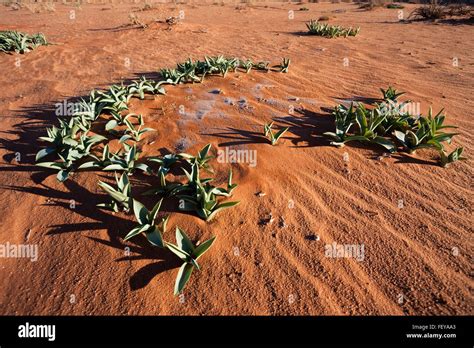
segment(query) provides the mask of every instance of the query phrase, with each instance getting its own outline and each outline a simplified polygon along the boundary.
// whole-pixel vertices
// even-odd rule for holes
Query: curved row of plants
[[[144,99],[146,94],[162,95],[166,93],[164,86],[185,83],[198,83],[203,81],[206,76],[215,75],[226,76],[227,72],[241,70],[248,73],[253,69],[268,71],[288,72],[290,60],[284,58],[280,65],[270,67],[269,62],[258,62],[218,56],[206,58],[202,61],[194,61],[190,59],[172,69],[161,69],[162,80],[156,81],[143,77],[127,85],[113,85],[107,90],[92,90],[87,98],[82,98],[76,105],[71,115],[58,117],[59,124],[47,129],[47,135],[39,139],[50,144],[38,152],[36,156],[37,165],[58,171],[57,178],[61,182],[67,180],[73,172],[83,170],[115,171],[116,186],[100,181],[99,185],[110,197],[110,201],[99,204],[100,208],[118,212],[134,213],[137,224],[123,239],[128,240],[142,234],[156,247],[168,249],[183,261],[175,281],[174,294],[180,294],[189,279],[193,270],[199,268],[198,259],[210,248],[214,241],[214,237],[198,245],[193,244],[185,231],[176,226],[176,244],[165,241],[163,237],[167,229],[168,216],[158,221],[158,215],[164,198],[175,197],[179,202],[178,208],[182,211],[192,211],[206,221],[213,219],[219,211],[238,205],[239,201],[222,201],[230,197],[237,185],[232,182],[232,171],[230,170],[226,188],[212,185],[213,178],[202,178],[200,174],[202,170],[212,175],[211,158],[211,144],[207,144],[195,155],[184,153],[172,154],[156,157],[142,158],[139,144],[144,134],[154,129],[145,127],[143,116],[129,113],[129,100],[134,97]],[[157,178],[158,183],[145,192],[144,195],[158,195],[162,197],[151,210],[147,209],[132,192],[129,176],[137,172]],[[186,183],[168,182],[166,177],[173,165],[181,168],[187,179]],[[273,146],[288,128],[273,133],[271,124],[265,126],[265,134]],[[122,147],[116,152],[111,152],[108,143],[109,139],[117,139]],[[105,126],[97,132],[99,118],[106,118]],[[100,153],[96,153],[100,144],[104,144]],[[49,158],[55,161],[44,161]]]

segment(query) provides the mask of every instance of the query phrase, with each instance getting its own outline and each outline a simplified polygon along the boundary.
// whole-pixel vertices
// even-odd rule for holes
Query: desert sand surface
[[[0,260],[0,314],[22,315],[472,315],[474,303],[472,269],[473,138],[470,134],[473,128],[474,45],[472,24],[399,22],[398,11],[384,8],[361,12],[355,4],[304,4],[310,11],[299,11],[301,5],[285,3],[230,4],[216,5],[195,3],[186,5],[156,4],[151,10],[139,11],[141,4],[85,4],[80,7],[57,4],[54,12],[33,13],[25,8],[16,11],[0,6],[0,30],[13,29],[30,33],[43,32],[54,45],[42,46],[26,54],[0,54],[0,226],[0,244],[38,244],[38,260],[5,258]],[[268,72],[229,73],[227,77],[209,77],[201,84],[166,86],[167,95],[132,101],[130,111],[143,114],[147,125],[157,130],[146,135],[142,155],[159,155],[162,151],[194,153],[209,142],[216,148],[257,150],[257,166],[212,162],[221,184],[232,166],[237,187],[232,200],[240,200],[240,205],[222,212],[209,224],[190,213],[180,213],[170,201],[164,204],[163,214],[171,214],[166,238],[174,241],[174,225],[184,228],[195,241],[217,236],[215,244],[202,259],[202,272],[194,272],[181,297],[172,294],[179,263],[171,253],[150,246],[144,236],[124,243],[123,237],[134,225],[133,215],[109,213],[94,207],[107,197],[98,187],[97,180],[113,181],[112,173],[77,172],[63,184],[57,181],[54,172],[35,166],[35,153],[45,145],[37,140],[55,120],[55,104],[89,94],[90,90],[145,76],[155,78],[160,68],[171,67],[189,57],[196,59],[218,54],[279,62],[282,57],[292,58],[289,73]],[[390,85],[407,92],[406,97],[420,103],[422,112],[445,108],[448,123],[459,127],[453,145],[463,146],[468,160],[443,169],[436,164],[437,152],[421,151],[414,155],[385,155],[376,147],[352,143],[341,149],[332,146],[322,134],[333,129],[331,109],[342,101],[381,97],[379,89]],[[331,24],[362,27],[357,37],[331,39],[305,35],[305,22],[327,15]],[[364,259],[325,257],[325,246],[331,243],[364,245]],[[290,129],[275,147],[262,140],[262,124],[271,121]],[[131,11],[150,26],[145,30],[128,26]],[[179,15],[181,10],[185,18],[169,30],[167,24],[153,21]],[[139,189],[146,186],[145,175],[133,175],[132,184]],[[151,208],[157,198],[142,199]],[[405,17],[416,5],[407,5]],[[261,223],[272,214],[273,223]]]

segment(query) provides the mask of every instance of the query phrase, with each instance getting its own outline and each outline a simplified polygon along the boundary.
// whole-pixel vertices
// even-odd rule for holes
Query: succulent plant
[[[450,143],[453,136],[457,135],[457,133],[445,133],[440,130],[450,128],[457,128],[454,126],[444,125],[445,116],[442,112],[444,110],[440,110],[433,118],[431,107],[429,110],[428,117],[419,117],[417,124],[411,129],[407,130],[404,132],[398,131],[394,131],[395,136],[401,144],[408,152],[412,153],[418,149],[423,148],[434,148],[441,152],[444,148],[442,143],[446,142]]]
[[[208,155],[212,146],[210,143],[206,145],[198,152],[199,153],[195,156],[186,153],[182,153],[178,154],[178,157],[184,159],[192,165],[197,163],[199,167],[204,169],[209,172],[213,173],[213,171],[208,162],[215,156],[210,156]]]
[[[52,126],[51,128],[47,128],[47,136],[40,137],[39,139],[48,142],[52,144],[48,147],[39,151],[36,156],[36,161],[38,161],[44,157],[50,154],[54,153],[59,156],[66,157],[71,148],[77,145],[77,137],[80,130],[79,126],[75,123],[73,119],[70,119],[69,122],[59,119],[60,127]]]
[[[245,69],[246,73],[249,73],[251,70],[253,66],[253,64],[252,60],[248,59],[246,61],[242,60],[240,60],[240,67],[244,69]]]
[[[164,248],[165,246],[162,235],[166,230],[167,223],[169,217],[162,218],[160,222],[157,227],[156,222],[157,216],[161,206],[163,199],[161,199],[153,208],[150,212],[143,204],[136,200],[133,200],[133,208],[134,212],[138,225],[134,228],[125,236],[124,240],[128,240],[140,234],[144,233],[149,242],[153,245],[159,247]]]
[[[165,94],[164,88],[152,81],[147,80],[145,76],[142,76],[139,81],[133,81],[128,87],[128,95],[134,96],[137,95],[142,101],[145,97],[145,93],[149,93],[153,94],[157,93],[161,94]]]
[[[271,124],[265,124],[264,127],[264,136],[268,138],[271,144],[272,145],[276,145],[278,141],[281,137],[289,128],[287,127],[280,129],[277,133],[273,133],[272,129],[274,122],[269,123]]]
[[[190,278],[192,272],[195,268],[200,270],[200,266],[197,261],[212,245],[216,237],[214,237],[196,246],[192,242],[185,232],[185,231],[176,226],[176,245],[166,242],[166,247],[184,262],[180,268],[176,280],[174,290],[174,294],[177,295],[182,292],[183,289]]]
[[[269,70],[269,62],[265,61],[261,61],[253,64],[253,68],[257,70],[263,70],[268,72]]]
[[[151,173],[149,166],[144,163],[137,163],[138,158],[140,153],[137,149],[136,144],[132,146],[125,143],[123,143],[125,151],[122,155],[116,154],[112,154],[110,158],[111,164],[103,168],[104,171],[125,171],[129,176],[137,169],[141,170],[146,173]]]
[[[58,181],[63,182],[68,179],[68,178],[70,174],[73,170],[74,169],[72,161],[62,161],[60,162],[44,162],[36,163],[36,165],[42,167],[51,169],[56,170],[58,171],[57,178]]]
[[[463,147],[458,147],[453,151],[449,154],[446,154],[443,149],[440,152],[440,163],[442,167],[445,167],[450,164],[459,160],[467,160],[467,158],[463,157],[462,158]]]
[[[40,33],[29,35],[25,33],[16,31],[0,31],[0,51],[9,53],[10,52],[14,52],[22,54],[26,53],[34,49],[39,46],[44,45],[48,45],[48,43],[44,35],[45,34]]]
[[[158,170],[158,173],[162,173],[166,175],[169,171],[170,170],[172,165],[176,163],[181,158],[179,155],[173,154],[167,154],[161,157],[151,157],[147,158],[148,161],[154,163],[158,163],[160,166]]]
[[[398,98],[399,97],[404,94],[406,93],[404,92],[399,92],[391,86],[390,86],[385,90],[381,88],[380,87],[380,91],[381,91],[383,95],[383,99],[386,101],[388,100],[396,102]]]
[[[144,192],[144,195],[151,195],[160,194],[166,196],[172,196],[176,194],[182,186],[182,184],[180,183],[171,183],[167,182],[165,174],[163,172],[159,172],[160,182],[159,186]]]
[[[340,26],[331,25],[327,23],[320,23],[316,20],[310,20],[310,22],[306,23],[307,28],[310,35],[315,35],[333,38],[336,37],[342,36],[346,37],[351,36],[356,36],[359,32],[361,28],[344,28]]]
[[[199,176],[199,167],[197,163],[192,165],[191,174],[184,169],[183,169],[188,179],[188,183],[179,187],[176,191],[176,196],[182,200],[179,206],[179,209],[185,211],[195,211],[198,215],[198,216],[207,221],[212,220],[218,212],[236,205],[240,203],[238,201],[230,202],[219,202],[217,197],[222,196],[229,197],[237,185],[232,183],[232,173],[230,173],[227,189],[219,188],[212,185],[210,183],[213,179],[205,179],[201,180]]]
[[[117,186],[117,189],[106,183],[99,180],[99,186],[113,199],[107,203],[101,203],[96,206],[100,207],[117,212],[118,212],[119,208],[123,208],[127,213],[132,206],[133,202],[131,195],[131,186],[127,175],[124,172],[119,178],[116,172],[115,174],[115,178]]]
[[[138,122],[138,128],[134,128],[136,127],[131,123],[129,115],[125,118],[124,122],[127,127],[127,128],[124,135],[120,138],[119,142],[122,143],[126,141],[131,139],[135,141],[135,142],[139,142],[140,141],[143,134],[150,131],[154,131],[154,129],[152,128],[143,128],[141,127],[145,124],[144,123],[142,115],[132,115],[137,118]]]
[[[280,66],[280,72],[285,73],[287,73],[290,66],[290,62],[291,62],[290,58],[282,58]]]
[[[330,144],[341,147],[344,146],[345,141],[348,136],[348,132],[355,123],[355,113],[353,103],[351,103],[349,108],[341,104],[335,107],[333,114],[335,118],[335,132],[326,132],[322,135],[329,137],[333,140]]]

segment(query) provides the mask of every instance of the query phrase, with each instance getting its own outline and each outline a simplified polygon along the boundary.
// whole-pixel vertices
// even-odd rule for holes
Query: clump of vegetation
[[[150,211],[140,202],[134,199],[133,200],[133,208],[134,212],[138,225],[134,228],[125,236],[124,240],[128,240],[140,234],[144,233],[149,241],[152,245],[157,246],[161,248],[165,247],[162,234],[166,231],[167,222],[169,217],[162,218],[162,219],[158,226],[156,226],[157,215],[158,215],[163,199],[157,202],[151,211]]]
[[[305,7],[302,7],[298,10],[301,11],[309,11],[309,8]]]
[[[417,8],[410,14],[408,18],[412,18],[422,20],[435,20],[442,19],[447,17],[472,16],[473,11],[472,6],[463,4],[462,3],[445,5],[440,3],[436,0],[431,0],[431,3]]]
[[[278,132],[274,133],[272,129],[273,127],[274,122],[270,122],[272,123],[266,124],[264,126],[264,135],[270,142],[272,146],[277,145],[278,141],[289,128],[287,127],[280,129]]]
[[[132,206],[133,199],[131,195],[131,186],[127,175],[124,172],[119,178],[116,172],[115,174],[115,178],[117,185],[117,189],[106,183],[99,180],[99,186],[113,199],[107,203],[101,203],[96,206],[101,207],[116,212],[121,208],[126,212],[128,212]]]
[[[53,126],[47,130],[47,135],[39,139],[50,144],[36,154],[37,165],[58,171],[57,180],[65,181],[74,170],[102,170],[106,172],[113,171],[115,176],[115,185],[100,181],[98,186],[110,196],[110,200],[97,206],[118,213],[128,213],[133,209],[138,225],[129,232],[123,239],[128,240],[140,234],[144,234],[153,246],[169,249],[184,261],[177,278],[175,289],[176,294],[181,292],[194,268],[198,268],[197,259],[212,245],[214,238],[197,246],[191,243],[184,231],[178,230],[177,245],[165,242],[163,238],[169,217],[158,219],[159,210],[165,197],[175,197],[180,199],[179,209],[185,211],[195,211],[200,218],[208,221],[214,218],[220,211],[238,205],[238,201],[227,202],[225,198],[231,197],[237,184],[233,183],[230,169],[226,187],[213,186],[211,178],[200,178],[200,168],[213,173],[210,162],[213,157],[211,153],[211,144],[206,144],[195,156],[185,153],[164,155],[159,157],[140,158],[141,150],[140,143],[145,133],[152,129],[145,127],[143,116],[128,113],[130,98],[144,99],[146,94],[165,94],[163,84],[191,83],[201,82],[206,75],[219,75],[224,76],[230,71],[243,70],[248,73],[253,69],[267,71],[271,70],[287,72],[290,62],[289,58],[284,58],[281,64],[270,68],[267,61],[254,62],[248,59],[216,57],[207,57],[202,61],[194,61],[190,59],[177,65],[175,69],[162,69],[163,80],[157,81],[149,80],[144,77],[127,85],[121,84],[112,85],[106,90],[94,90],[85,98],[76,103],[70,114],[58,116],[59,126]],[[133,194],[129,176],[138,171],[147,174],[151,178],[159,176],[159,185],[144,193],[163,196],[150,212]],[[99,152],[95,148],[109,139],[91,130],[96,121],[102,116],[105,120],[104,132],[119,140],[121,148],[112,153],[107,142]],[[167,181],[166,176],[174,165],[181,165],[188,180],[184,183]],[[274,144],[284,132],[269,135]],[[56,160],[49,162],[40,162],[49,157]],[[153,163],[159,165],[157,170],[152,167]]]
[[[282,61],[280,65],[279,64],[280,72],[284,73],[288,73],[289,69],[289,67],[291,60],[288,58],[282,58]]]
[[[232,183],[232,171],[229,172],[227,187],[226,189],[213,186],[211,183],[213,179],[201,179],[200,176],[199,165],[195,162],[191,168],[191,173],[183,169],[188,180],[186,184],[179,187],[175,190],[177,198],[180,198],[179,209],[183,211],[195,211],[199,217],[207,221],[212,220],[219,211],[235,206],[240,203],[238,201],[228,202],[220,202],[218,199],[219,196],[230,197],[237,185]]]
[[[352,36],[356,36],[360,32],[360,28],[345,28],[341,26],[326,24],[328,23],[320,23],[316,20],[310,20],[306,25],[308,30],[308,34],[332,38],[341,36],[345,37]]]
[[[446,15],[445,7],[437,3],[437,1],[432,1],[431,4],[423,6],[417,8],[410,14],[408,18],[422,19],[427,20],[443,19]]]
[[[185,231],[176,226],[176,245],[166,242],[166,247],[184,262],[180,268],[176,280],[174,290],[174,294],[177,295],[182,292],[192,273],[195,268],[199,270],[201,269],[197,261],[212,245],[216,237],[214,237],[196,246],[192,242],[185,232]]]
[[[453,137],[458,133],[445,133],[444,129],[457,127],[444,124],[445,116],[442,110],[433,116],[431,107],[427,116],[411,115],[407,112],[402,112],[400,108],[396,108],[398,101],[398,97],[404,94],[391,87],[385,90],[381,89],[383,96],[383,102],[379,104],[375,103],[373,109],[368,109],[361,102],[354,106],[353,102],[349,107],[341,105],[336,106],[333,114],[335,118],[335,132],[328,132],[324,134],[332,140],[331,144],[340,147],[346,143],[352,141],[368,142],[380,145],[390,152],[397,152],[397,143],[402,150],[413,154],[417,149],[430,148],[440,152],[440,163],[443,167],[450,163],[465,159],[461,156],[463,148],[458,148],[447,154],[444,143],[450,144]]]
[[[22,32],[16,31],[0,31],[0,52],[15,52],[21,54],[27,53],[41,45],[49,45],[43,33],[38,33],[31,35]]]

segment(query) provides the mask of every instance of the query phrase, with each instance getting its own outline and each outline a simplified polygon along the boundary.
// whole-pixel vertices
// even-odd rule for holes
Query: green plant
[[[117,212],[119,211],[119,207],[121,207],[127,212],[129,211],[133,203],[132,202],[133,200],[131,196],[131,186],[127,175],[124,172],[119,178],[116,172],[115,174],[115,178],[117,185],[117,190],[110,185],[104,182],[99,181],[99,186],[113,199],[107,203],[101,203],[96,206],[100,207],[104,207],[103,208]]]
[[[249,73],[251,70],[253,66],[253,64],[252,60],[248,59],[245,61],[241,60],[240,63],[240,67],[244,69],[245,69],[246,73]]]
[[[159,172],[160,181],[160,185],[156,188],[151,189],[144,192],[144,195],[151,195],[160,194],[166,196],[170,196],[175,195],[178,191],[181,186],[182,188],[182,184],[178,183],[171,183],[167,182],[165,174],[163,172]]]
[[[113,111],[119,112],[124,110],[128,110],[128,103],[132,95],[128,93],[128,87],[123,85],[112,85],[108,91],[97,91],[95,96],[97,101],[103,105],[103,109]]]
[[[48,137],[39,137],[41,139],[52,143],[52,146],[39,151],[36,156],[36,162],[50,154],[55,153],[61,160],[61,162],[42,162],[35,164],[38,166],[58,170],[57,179],[62,182],[66,180],[75,167],[75,162],[82,158],[90,155],[92,146],[106,140],[106,138],[99,135],[90,136],[86,133],[80,135],[80,137],[75,139],[76,131],[75,126],[71,124],[73,120],[69,122],[61,121],[64,128],[60,129],[53,126],[51,129],[48,129]]]
[[[395,136],[407,152],[412,153],[421,148],[434,148],[442,152],[444,148],[442,144],[444,142],[450,143],[453,136],[457,135],[457,133],[447,133],[441,132],[442,129],[451,128],[457,128],[454,126],[444,125],[445,116],[442,112],[444,110],[440,110],[437,115],[433,117],[431,107],[427,117],[420,116],[415,126],[404,132],[398,131],[394,131]]]
[[[179,156],[177,157],[185,159],[187,162],[191,164],[191,165],[196,164],[201,168],[205,169],[206,171],[213,172],[213,171],[208,162],[215,156],[210,156],[208,155],[212,146],[210,143],[206,145],[196,154],[198,155],[194,156],[186,153],[181,153],[177,155]]]
[[[42,45],[48,45],[48,43],[44,35],[45,34],[40,33],[29,35],[28,34],[16,31],[0,31],[0,52],[14,52],[22,54],[26,53]]]
[[[127,128],[124,134],[120,139],[119,141],[120,143],[124,143],[126,141],[131,139],[137,142],[139,142],[140,141],[143,134],[150,131],[154,131],[154,129],[152,128],[145,128],[141,129],[144,124],[144,123],[142,115],[135,115],[129,114],[124,120],[124,122],[127,127]],[[134,117],[137,118],[138,122],[138,128],[134,128],[136,127],[129,121],[130,117]]]
[[[157,163],[160,165],[159,170],[158,168],[158,173],[162,173],[166,175],[169,171],[172,165],[176,163],[180,158],[180,156],[175,154],[168,154],[161,157],[150,157],[146,159],[150,162]]]
[[[227,187],[227,189],[216,187],[210,184],[213,179],[200,179],[199,174],[199,167],[197,163],[192,165],[191,174],[184,169],[183,169],[188,179],[188,183],[179,187],[176,191],[177,197],[181,199],[179,209],[185,211],[196,211],[199,217],[207,221],[212,220],[215,215],[220,211],[234,206],[238,204],[238,201],[222,203],[218,201],[218,196],[230,197],[237,185],[232,183],[232,174],[230,171]]]
[[[446,154],[443,149],[440,152],[440,162],[443,168],[444,167],[445,167],[451,163],[455,162],[459,160],[467,160],[467,159],[461,156],[463,151],[463,147],[459,147],[449,154]]]
[[[110,132],[115,133],[114,129],[118,126],[125,125],[125,120],[128,115],[123,115],[119,112],[112,110],[109,114],[113,117],[105,124],[105,129]]]
[[[280,72],[284,73],[288,73],[289,66],[291,61],[290,58],[282,58],[282,62],[279,66],[280,70]]]
[[[36,155],[36,161],[38,161],[44,157],[50,154],[54,153],[61,157],[67,157],[68,152],[75,146],[77,145],[77,140],[76,140],[78,133],[80,130],[79,126],[75,123],[73,119],[70,119],[69,122],[59,119],[60,127],[52,126],[51,128],[47,128],[47,136],[39,137],[39,139],[48,142],[52,144],[46,148],[39,151]]]
[[[309,8],[305,7],[302,7],[298,10],[301,11],[309,11]]]
[[[162,234],[165,233],[168,220],[168,216],[162,219],[159,225],[156,227],[156,222],[157,216],[161,206],[163,199],[161,199],[153,208],[151,211],[147,210],[145,206],[137,200],[133,200],[133,208],[134,212],[138,225],[134,228],[125,236],[124,240],[128,240],[142,233],[145,233],[145,235],[148,240],[152,245],[164,248],[165,246],[163,239]]]
[[[334,141],[330,144],[342,147],[346,142],[354,141],[371,142],[382,146],[391,152],[396,150],[395,144],[390,140],[383,137],[385,134],[384,128],[381,127],[383,123],[386,119],[385,115],[380,113],[378,109],[367,110],[360,102],[354,111],[353,104],[348,109],[342,105],[336,108],[334,113],[336,126],[336,133],[329,132],[323,133]],[[353,125],[357,126],[355,135],[349,135],[347,134]]]
[[[175,84],[179,84],[183,74],[178,71],[175,69],[170,69],[166,68],[160,70],[160,74],[163,79],[166,83]]]
[[[383,95],[383,99],[386,101],[391,101],[396,102],[398,98],[399,97],[404,94],[406,93],[404,92],[399,92],[391,86],[390,86],[385,90],[381,88],[380,87],[380,91],[381,91]]]
[[[257,70],[269,71],[269,65],[270,63],[266,61],[261,61],[253,64],[253,68]]]
[[[289,127],[287,127],[283,128],[278,131],[279,132],[273,133],[272,129],[274,122],[269,123],[271,124],[265,124],[264,127],[264,136],[267,137],[270,142],[272,146],[277,144],[278,141],[285,132],[288,131]]]
[[[143,100],[145,97],[145,93],[150,93],[154,94],[157,93],[161,94],[165,94],[165,89],[159,85],[158,85],[152,81],[147,80],[145,76],[142,76],[139,81],[133,81],[128,87],[128,94],[132,96],[138,95],[139,98]]]
[[[130,175],[137,169],[144,171],[142,172],[150,173],[151,171],[149,167],[145,164],[135,162],[138,160],[140,152],[137,150],[136,143],[132,146],[123,143],[125,151],[123,154],[112,154],[110,158],[110,164],[103,168],[104,171],[124,171]]]
[[[310,20],[310,22],[306,23],[307,28],[310,35],[315,35],[332,38],[342,36],[346,37],[351,36],[356,36],[360,32],[360,28],[344,28],[340,26],[332,25],[325,23],[320,23],[316,20]]]
[[[334,140],[330,144],[340,147],[344,146],[349,131],[355,122],[355,114],[354,110],[353,103],[351,103],[349,109],[343,105],[339,105],[334,108],[333,114],[335,117],[335,132],[326,132],[322,134]]]
[[[112,156],[114,156],[114,154],[110,154],[109,148],[108,144],[106,144],[103,149],[102,155],[101,158],[98,157],[93,154],[88,155],[93,158],[93,160],[82,163],[78,168],[79,169],[91,169],[89,168],[98,169],[102,169],[112,164]]]
[[[180,268],[176,280],[174,290],[174,294],[177,295],[182,292],[183,289],[190,277],[194,268],[200,270],[200,267],[197,261],[212,245],[216,237],[214,237],[196,246],[192,242],[185,232],[178,227],[176,227],[176,245],[166,242],[166,247],[184,262]]]

